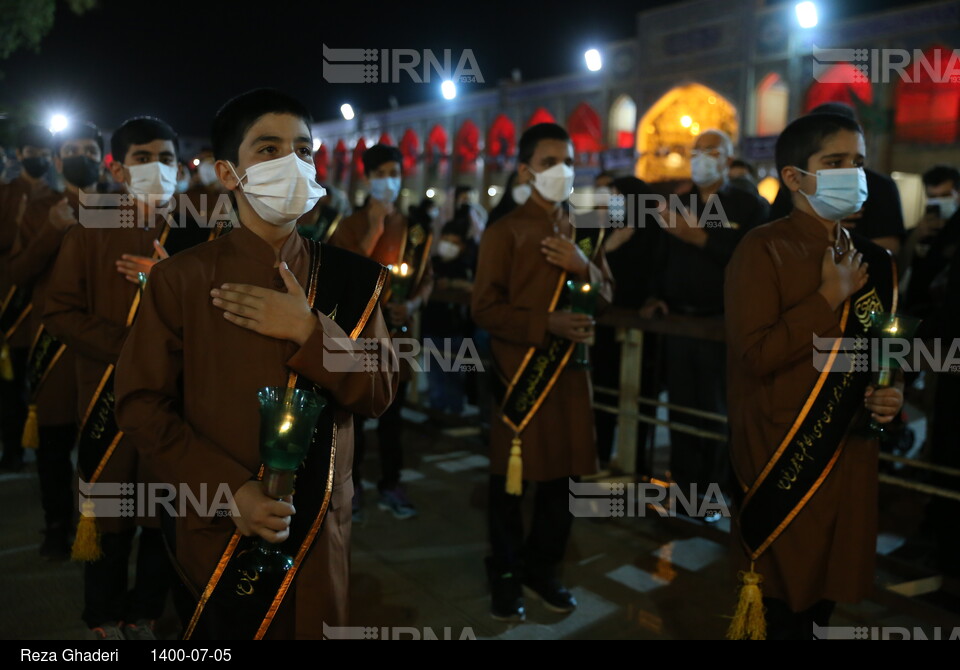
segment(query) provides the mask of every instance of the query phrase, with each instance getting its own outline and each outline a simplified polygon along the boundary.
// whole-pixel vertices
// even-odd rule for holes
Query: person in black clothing
[[[930,436],[931,446],[931,460],[934,464],[954,468],[960,468],[960,450],[957,437],[960,433],[960,414],[957,410],[960,405],[960,369],[949,369],[938,374]],[[936,496],[929,503],[927,522],[933,532],[937,548],[936,558],[940,569],[953,577],[960,577],[960,535],[956,531],[957,520],[960,515],[960,502]],[[960,339],[960,263],[955,255],[947,271],[947,281],[944,301],[933,321],[932,335],[942,338],[944,352],[950,351]],[[957,490],[957,477],[937,474],[933,484],[944,488]]]
[[[432,258],[436,289],[472,289],[478,247],[469,236],[470,222],[461,216],[444,225],[437,246],[437,255]],[[429,342],[442,354],[449,354],[450,363],[455,360],[463,345],[464,339],[472,334],[473,328],[466,304],[442,302],[430,302],[423,311],[423,330],[425,345]],[[440,364],[432,355],[428,353],[429,361],[428,379],[430,407],[435,410],[456,416],[461,415],[464,409],[465,391],[465,373]]]
[[[903,270],[909,269],[909,276],[904,279],[905,307],[914,315],[924,318],[938,310],[944,299],[948,269],[960,241],[960,192],[960,172],[955,167],[937,166],[924,173],[923,181],[927,198],[927,212],[911,232],[904,250]]]
[[[900,201],[899,192],[892,178],[865,167],[868,192],[868,197],[860,212],[844,220],[843,225],[850,230],[856,229],[859,234],[896,254],[899,253],[905,230]],[[787,216],[793,207],[788,189],[780,189],[771,208],[769,220],[773,221]],[[811,110],[810,114],[825,113],[841,115],[856,121],[854,110],[844,103],[832,102],[822,104]]]
[[[702,317],[722,317],[724,270],[737,244],[747,231],[767,220],[769,205],[763,198],[730,186],[726,175],[733,149],[731,139],[719,130],[707,130],[695,142],[691,165],[694,184],[693,211],[679,212],[669,207],[662,210],[664,232],[657,255],[651,295],[640,314],[649,317],[660,313]],[[671,403],[710,412],[725,413],[726,349],[723,343],[676,336],[664,337],[665,380]],[[702,494],[710,482],[726,482],[727,460],[715,441],[671,430],[670,470],[672,479],[682,486],[696,485]],[[723,429],[717,422],[672,411],[670,420],[714,432]],[[718,520],[720,515],[713,515],[709,520]]]
[[[612,198],[608,209],[611,228],[606,231],[604,249],[615,283],[613,305],[636,310],[642,308],[649,296],[656,256],[663,231],[651,211],[644,211],[645,197],[652,193],[646,183],[636,177],[622,177],[609,182]],[[616,341],[614,327],[598,326],[596,330],[596,345],[590,350],[593,357],[593,380],[595,387],[619,388],[621,349]],[[596,409],[595,418],[599,459],[602,467],[611,459],[617,416]],[[655,361],[658,342],[655,335],[647,333],[645,337],[642,363],[641,394],[646,397],[655,395],[657,386]],[[641,421],[638,426],[636,472],[646,474],[645,444],[650,425]]]

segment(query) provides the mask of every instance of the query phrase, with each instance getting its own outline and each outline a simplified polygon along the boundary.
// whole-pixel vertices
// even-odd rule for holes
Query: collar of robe
[[[277,259],[273,248],[270,243],[256,235],[253,231],[241,224],[226,237],[238,252],[260,265],[265,265],[272,268],[277,266]],[[280,262],[286,261],[294,269],[294,259],[303,248],[299,243],[299,236],[295,226],[280,250]]]

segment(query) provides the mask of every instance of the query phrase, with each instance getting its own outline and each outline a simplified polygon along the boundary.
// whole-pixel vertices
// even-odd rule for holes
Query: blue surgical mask
[[[399,194],[401,185],[401,181],[400,177],[379,177],[370,180],[370,192],[372,197],[384,203],[393,203],[397,198]]]
[[[861,209],[868,196],[868,192],[865,172],[862,168],[849,168],[818,170],[816,174],[817,180],[816,192],[812,195],[799,191],[805,197],[818,216],[830,221],[838,221],[855,213]],[[809,175],[814,174],[796,167],[799,171]]]

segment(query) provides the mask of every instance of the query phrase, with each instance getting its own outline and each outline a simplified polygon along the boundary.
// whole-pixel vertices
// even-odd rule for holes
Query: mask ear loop
[[[237,179],[238,187],[241,187],[241,192],[244,192],[242,188],[242,181],[248,177],[245,173],[243,180],[239,177],[232,162],[227,161],[230,168],[236,179]]]

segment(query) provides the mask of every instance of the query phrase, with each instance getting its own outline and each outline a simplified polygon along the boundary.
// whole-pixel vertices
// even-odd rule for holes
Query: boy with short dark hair
[[[323,638],[324,627],[347,625],[353,413],[377,416],[391,403],[396,386],[392,347],[372,370],[353,342],[359,337],[385,340],[389,335],[377,303],[386,271],[375,262],[298,236],[295,223],[324,193],[315,180],[309,112],[298,101],[277,91],[262,88],[225,103],[213,121],[212,136],[218,179],[234,195],[240,227],[223,237],[184,252],[157,266],[148,282],[141,311],[125,343],[117,367],[117,417],[120,426],[155,467],[161,481],[176,486],[179,498],[228,487],[236,515],[211,514],[187,505],[184,516],[168,517],[167,537],[190,602],[178,601],[187,638]],[[271,499],[260,488],[257,391],[266,386],[295,386],[326,395],[329,401],[297,481],[297,493],[283,500]],[[251,575],[238,568],[256,536],[276,545],[295,560],[287,573]]]
[[[167,212],[175,191],[178,168],[178,137],[169,124],[152,117],[137,117],[124,122],[111,136],[112,165],[108,166],[115,180],[125,186],[126,194],[87,195],[78,215],[80,225],[70,227],[63,239],[44,299],[43,326],[74,353],[78,393],[78,472],[85,486],[107,483],[147,485],[155,480],[151,467],[137,453],[129,438],[117,429],[113,413],[114,369],[139,306],[141,286],[159,260],[168,256],[165,247],[177,226]],[[164,608],[169,587],[171,569],[159,530],[159,520],[144,509],[140,518],[111,512],[103,503],[98,513],[94,487],[81,507],[82,516],[73,548],[74,559],[86,561],[84,620],[97,639],[154,639],[153,629]],[[141,529],[138,542],[136,583],[127,596],[127,566],[138,525]],[[102,203],[106,208],[90,207]]]
[[[431,231],[421,221],[408,219],[399,212],[396,205],[402,182],[402,153],[395,147],[376,143],[365,152],[362,159],[369,197],[364,206],[342,220],[329,239],[331,244],[370,258],[393,269],[388,286],[384,292],[383,305],[393,335],[406,335],[416,313],[427,304],[433,285],[433,275],[430,254],[432,239]],[[401,409],[412,370],[404,358],[401,362],[399,387],[394,404],[380,417],[377,431],[382,475],[378,483],[378,507],[401,520],[415,517],[417,512],[401,482],[403,458]],[[355,496],[353,507],[358,522],[363,520],[363,508],[361,471],[365,442],[362,426],[358,426],[354,471]],[[398,276],[405,265],[406,277]],[[401,283],[408,285],[401,291]]]
[[[46,558],[61,559],[69,557],[68,537],[73,523],[74,510],[71,454],[76,434],[77,412],[77,388],[74,352],[55,339],[42,325],[46,292],[62,241],[68,230],[77,223],[81,194],[93,194],[102,168],[103,142],[99,129],[88,123],[75,123],[54,137],[54,167],[65,183],[65,193],[52,193],[31,203],[24,214],[9,262],[11,279],[20,287],[30,292],[31,311],[24,327],[31,341],[27,369],[28,391],[31,407],[24,433],[25,443],[35,437],[37,468],[46,525],[45,537],[39,552]]]
[[[858,432],[858,417],[866,413],[882,424],[892,421],[904,401],[899,387],[873,388],[868,372],[859,371],[841,351],[818,358],[812,344],[818,338],[831,344],[837,338],[866,338],[872,311],[896,312],[896,271],[889,252],[843,228],[842,219],[859,210],[867,196],[863,134],[857,122],[839,115],[813,114],[792,122],[779,137],[775,152],[782,185],[792,196],[793,210],[787,217],[749,231],[738,247],[726,271],[725,295],[732,464],[742,496],[734,529],[743,546],[736,559],[749,570],[744,580],[751,585],[762,579],[769,639],[811,639],[814,625],[826,626],[836,601],[856,602],[873,592],[877,529],[878,443]],[[736,617],[729,636],[763,637],[762,626],[746,629]]]
[[[569,479],[596,472],[597,458],[589,371],[568,366],[574,344],[589,340],[594,323],[592,316],[564,311],[567,278],[600,284],[600,305],[612,302],[613,284],[597,228],[577,229],[565,204],[573,189],[573,146],[567,131],[555,124],[538,124],[525,131],[519,142],[519,171],[522,179],[534,185],[531,197],[487,230],[481,242],[472,301],[472,316],[478,327],[488,330],[502,392],[498,396],[499,415],[492,420],[490,439],[489,529],[492,552],[486,563],[492,596],[491,616],[499,620],[521,620],[526,616],[521,587],[531,588],[552,611],[568,613],[576,608],[575,598],[560,582],[560,569],[573,521],[568,507]],[[537,482],[533,524],[525,538],[521,499],[528,482]]]
[[[19,226],[27,207],[31,202],[49,195],[52,191],[44,179],[51,165],[51,132],[42,126],[30,124],[23,127],[18,134],[15,155],[21,166],[20,174],[8,184],[0,184],[0,440],[3,444],[3,455],[0,459],[0,470],[18,470],[22,468],[23,454],[19,435],[28,411],[23,397],[24,389],[26,358],[30,344],[28,328],[22,327],[30,304],[24,291],[18,292],[11,278],[8,257],[14,244]]]

